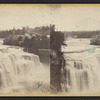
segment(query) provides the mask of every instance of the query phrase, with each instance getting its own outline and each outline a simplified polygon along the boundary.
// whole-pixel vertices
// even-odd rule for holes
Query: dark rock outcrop
[[[100,35],[96,35],[93,39],[90,40],[90,44],[93,45],[100,45]]]
[[[63,53],[61,51],[61,45],[65,44],[63,43],[64,41],[64,34],[61,32],[56,32],[54,26],[51,26],[50,29],[50,82],[51,90],[57,92],[61,91],[61,85],[63,80],[62,79],[63,72],[62,74],[61,69],[64,69],[64,65],[65,67],[64,63],[65,61],[64,60]]]

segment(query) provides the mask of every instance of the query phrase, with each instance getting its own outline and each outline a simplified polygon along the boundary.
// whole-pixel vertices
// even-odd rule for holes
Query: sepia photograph
[[[100,11],[100,6],[59,6],[54,9],[53,10],[53,17],[52,21],[53,25],[51,28],[50,41],[50,84],[51,92],[53,93],[62,94],[69,95],[67,94],[74,95],[72,94],[82,95],[80,94],[89,95],[100,95]]]
[[[100,5],[96,6],[97,5],[77,5],[71,4],[73,5],[63,4],[14,4],[10,5],[8,4],[2,5],[1,3],[0,8],[0,65],[0,95],[11,95],[15,96],[17,95],[22,96],[20,95],[28,96],[26,95],[35,96],[57,96],[80,95],[78,96],[85,95],[100,95]]]
[[[15,5],[15,6],[6,5],[4,6],[0,6],[0,24],[1,22],[0,29],[0,94],[5,94],[3,95],[9,94],[13,95],[18,94],[22,95],[23,94],[31,95],[34,94],[49,94],[50,92],[50,26],[49,28],[50,24],[49,16],[50,12],[49,13],[49,8],[45,6],[28,6],[26,5],[20,6]]]

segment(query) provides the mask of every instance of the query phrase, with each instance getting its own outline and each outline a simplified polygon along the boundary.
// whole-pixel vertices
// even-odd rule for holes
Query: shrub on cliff
[[[6,45],[13,45],[18,46],[19,44],[19,42],[21,39],[22,38],[21,35],[10,35],[9,37],[4,39],[3,44]]]
[[[63,33],[59,31],[55,31],[55,26],[51,26],[50,30],[51,28],[50,33],[50,49],[55,50],[55,52],[60,54],[61,52],[61,46],[64,45],[64,33]]]
[[[25,48],[29,48],[40,49],[49,49],[50,47],[50,38],[48,38],[48,37],[44,35],[45,36],[39,36],[41,37],[37,36],[31,36],[31,38],[28,37],[24,35],[10,35],[9,37],[4,39],[3,44],[6,45],[11,45],[20,46]]]

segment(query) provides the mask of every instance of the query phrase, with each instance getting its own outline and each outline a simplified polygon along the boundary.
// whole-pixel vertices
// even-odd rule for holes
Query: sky
[[[34,27],[39,26],[46,25],[50,24],[49,15],[49,13],[47,7],[41,7],[25,6],[1,6],[0,9],[0,30],[11,29],[13,28],[13,25],[16,29],[18,28],[22,28],[22,26],[26,26],[28,25],[30,27]]]
[[[12,29],[14,26],[17,30],[18,28],[21,29],[23,25],[24,26],[28,26],[27,25],[31,28],[35,28],[34,27],[46,25],[55,24],[56,30],[65,31],[79,31],[86,30],[84,31],[100,30],[100,7],[98,6],[79,6],[0,6],[0,30],[5,30]]]

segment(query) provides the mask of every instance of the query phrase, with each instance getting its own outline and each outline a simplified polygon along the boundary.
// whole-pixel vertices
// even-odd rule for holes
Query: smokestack
[[[13,27],[13,35],[15,35],[15,27]]]

